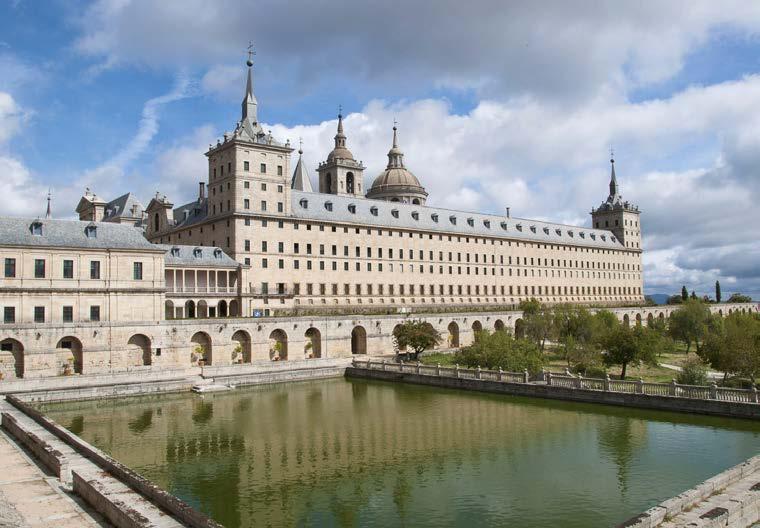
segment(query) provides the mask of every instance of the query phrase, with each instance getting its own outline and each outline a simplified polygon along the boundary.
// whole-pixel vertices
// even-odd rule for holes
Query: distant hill
[[[652,294],[648,296],[653,299],[658,305],[664,305],[666,304],[669,297],[669,295],[667,294],[660,293],[656,294]]]

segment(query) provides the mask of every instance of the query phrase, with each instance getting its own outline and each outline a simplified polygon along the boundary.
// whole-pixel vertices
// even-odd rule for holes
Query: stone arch
[[[78,338],[71,336],[67,336],[60,339],[56,345],[56,349],[68,351],[69,356],[64,359],[64,372],[70,368],[72,373],[83,374],[83,356],[82,343]]]
[[[217,316],[220,317],[226,317],[228,314],[228,306],[227,301],[223,300],[220,300],[217,306]]]
[[[504,323],[501,319],[497,319],[494,324],[494,327],[495,331],[499,332],[501,331],[505,331],[505,327],[506,328]]]
[[[476,320],[472,323],[471,327],[473,334],[473,341],[477,341],[479,338],[479,333],[483,331],[482,323],[478,320]]]
[[[367,354],[367,339],[366,330],[361,326],[357,326],[352,329],[351,335],[351,353],[355,355],[360,354]]]
[[[229,303],[229,309],[228,307],[229,315],[229,316],[238,317],[240,316],[237,300],[231,300]]]
[[[250,363],[252,359],[251,356],[251,336],[244,330],[239,330],[232,334],[232,341],[234,346],[233,351],[236,355],[232,362]]]
[[[652,313],[650,312],[647,316],[647,325],[650,327],[652,327],[654,323],[654,317]]]
[[[518,318],[515,322],[515,328],[514,326],[515,337],[519,339],[521,339],[525,337],[525,323],[523,319],[522,318]]]
[[[152,359],[151,340],[143,334],[135,334],[129,338],[127,345],[130,366],[148,366],[152,364]]]
[[[169,320],[170,319],[174,319],[175,317],[175,307],[174,302],[170,300],[166,300],[165,303],[165,319]]]
[[[665,315],[664,312],[660,312],[658,316],[658,318],[662,320],[663,319],[665,319]]]
[[[398,324],[394,326],[392,334],[394,337],[396,334],[397,329],[401,328],[403,326],[400,324]],[[403,347],[397,346],[398,352],[401,353],[405,353],[407,349],[407,348],[408,347],[404,346]],[[395,343],[395,338],[394,340],[394,345]]]
[[[4,367],[6,363],[10,364],[12,361],[13,367],[12,371],[15,377],[16,378],[24,378],[24,348],[21,342],[11,338],[8,338],[0,341],[0,365],[2,365],[2,370],[0,370],[0,374],[6,375],[10,369],[6,370]]]
[[[637,313],[635,317],[637,327],[642,325],[642,317],[640,313]]]
[[[349,193],[353,194],[354,192],[355,186],[355,182],[354,175],[351,171],[346,174],[346,192]]]
[[[631,326],[630,325],[630,318],[628,314],[624,314],[623,319],[623,325],[627,327]]]
[[[208,305],[207,301],[203,300],[197,301],[196,309],[197,317],[202,318],[206,318],[209,316]]]
[[[415,205],[420,205],[420,200],[418,198],[414,198],[412,201],[412,204]]]
[[[309,327],[306,331],[304,335],[306,342],[304,346],[304,357],[308,359],[311,358],[321,358],[321,333],[316,327]]]
[[[269,340],[269,356],[271,361],[283,361],[288,359],[288,340],[287,333],[281,329],[276,329],[270,333]]]
[[[209,334],[202,332],[196,332],[191,339],[191,344],[192,348],[191,353],[191,364],[196,365],[199,361],[203,360],[206,365],[212,365],[213,355],[212,342]]]
[[[195,318],[196,316],[196,306],[194,301],[193,300],[189,300],[185,302],[185,314],[184,314],[186,318]]]
[[[718,312],[719,316],[722,317],[723,317],[723,313],[722,309],[719,309]]]
[[[456,322],[452,321],[448,326],[448,346],[451,348],[459,348],[459,327]]]

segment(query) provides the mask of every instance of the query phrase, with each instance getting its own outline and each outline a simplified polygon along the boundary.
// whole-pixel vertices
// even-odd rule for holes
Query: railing
[[[353,359],[352,366],[358,368],[440,377],[500,382],[505,383],[538,384],[561,388],[593,391],[638,394],[650,396],[663,396],[676,398],[724,401],[728,402],[756,404],[760,402],[757,388],[745,389],[722,388],[713,383],[707,386],[682,385],[675,382],[663,383],[612,379],[608,376],[604,378],[587,378],[566,373],[562,374],[543,372],[532,381],[528,372],[507,372],[502,370],[470,369],[457,366],[447,367],[439,365],[424,365],[420,363],[402,363]]]
[[[237,287],[233,286],[167,286],[167,294],[196,293],[237,293]]]

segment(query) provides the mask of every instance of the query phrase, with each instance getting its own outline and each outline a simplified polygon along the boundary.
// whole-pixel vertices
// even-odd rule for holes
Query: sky
[[[590,226],[590,211],[607,197],[611,148],[622,195],[641,209],[645,293],[677,293],[681,286],[711,296],[718,279],[725,298],[734,291],[760,297],[760,245],[757,207],[760,187],[760,1],[543,1],[459,0],[358,2],[351,0],[235,0],[158,2],[145,0],[0,0],[0,191],[4,215],[35,217],[44,214],[48,190],[52,193],[54,217],[70,218],[86,187],[109,200],[131,190],[145,203],[158,191],[177,204],[192,200],[207,172],[204,151],[239,120],[249,41],[254,42],[254,87],[264,128],[295,145],[303,138],[304,159],[315,183],[316,166],[330,151],[341,104],[350,150],[366,164],[365,186],[384,169],[396,119],[406,165],[429,191],[429,205],[500,214],[509,206],[513,216]]]

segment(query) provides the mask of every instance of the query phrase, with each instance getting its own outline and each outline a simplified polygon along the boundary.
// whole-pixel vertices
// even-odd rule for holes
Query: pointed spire
[[[391,150],[388,153],[388,162],[387,169],[396,168],[404,168],[403,157],[404,155],[398,145],[397,130],[397,123],[394,119],[393,134],[393,141]]]
[[[619,193],[618,184],[616,178],[615,170],[614,151],[611,150],[611,157],[610,161],[611,165],[611,176],[609,186],[609,190],[610,192],[608,200],[610,201],[614,201],[619,198]]]
[[[302,158],[303,151],[302,146],[302,140],[300,140],[300,144],[298,152],[299,154],[299,158],[293,174],[291,185],[291,189],[307,192],[313,192],[310,178]]]
[[[45,218],[47,219],[51,219],[52,218],[51,205],[51,193],[50,188],[47,197],[47,206]]]
[[[246,89],[245,95],[242,104],[242,121],[248,120],[253,124],[257,124],[257,101],[254,95],[253,90],[252,69],[253,63],[252,58],[255,53],[252,42],[248,46],[248,59],[246,63],[248,67]]]
[[[346,137],[344,133],[342,117],[342,106],[339,106],[337,133],[335,137],[334,136],[335,142],[335,148],[344,148],[346,143]]]

